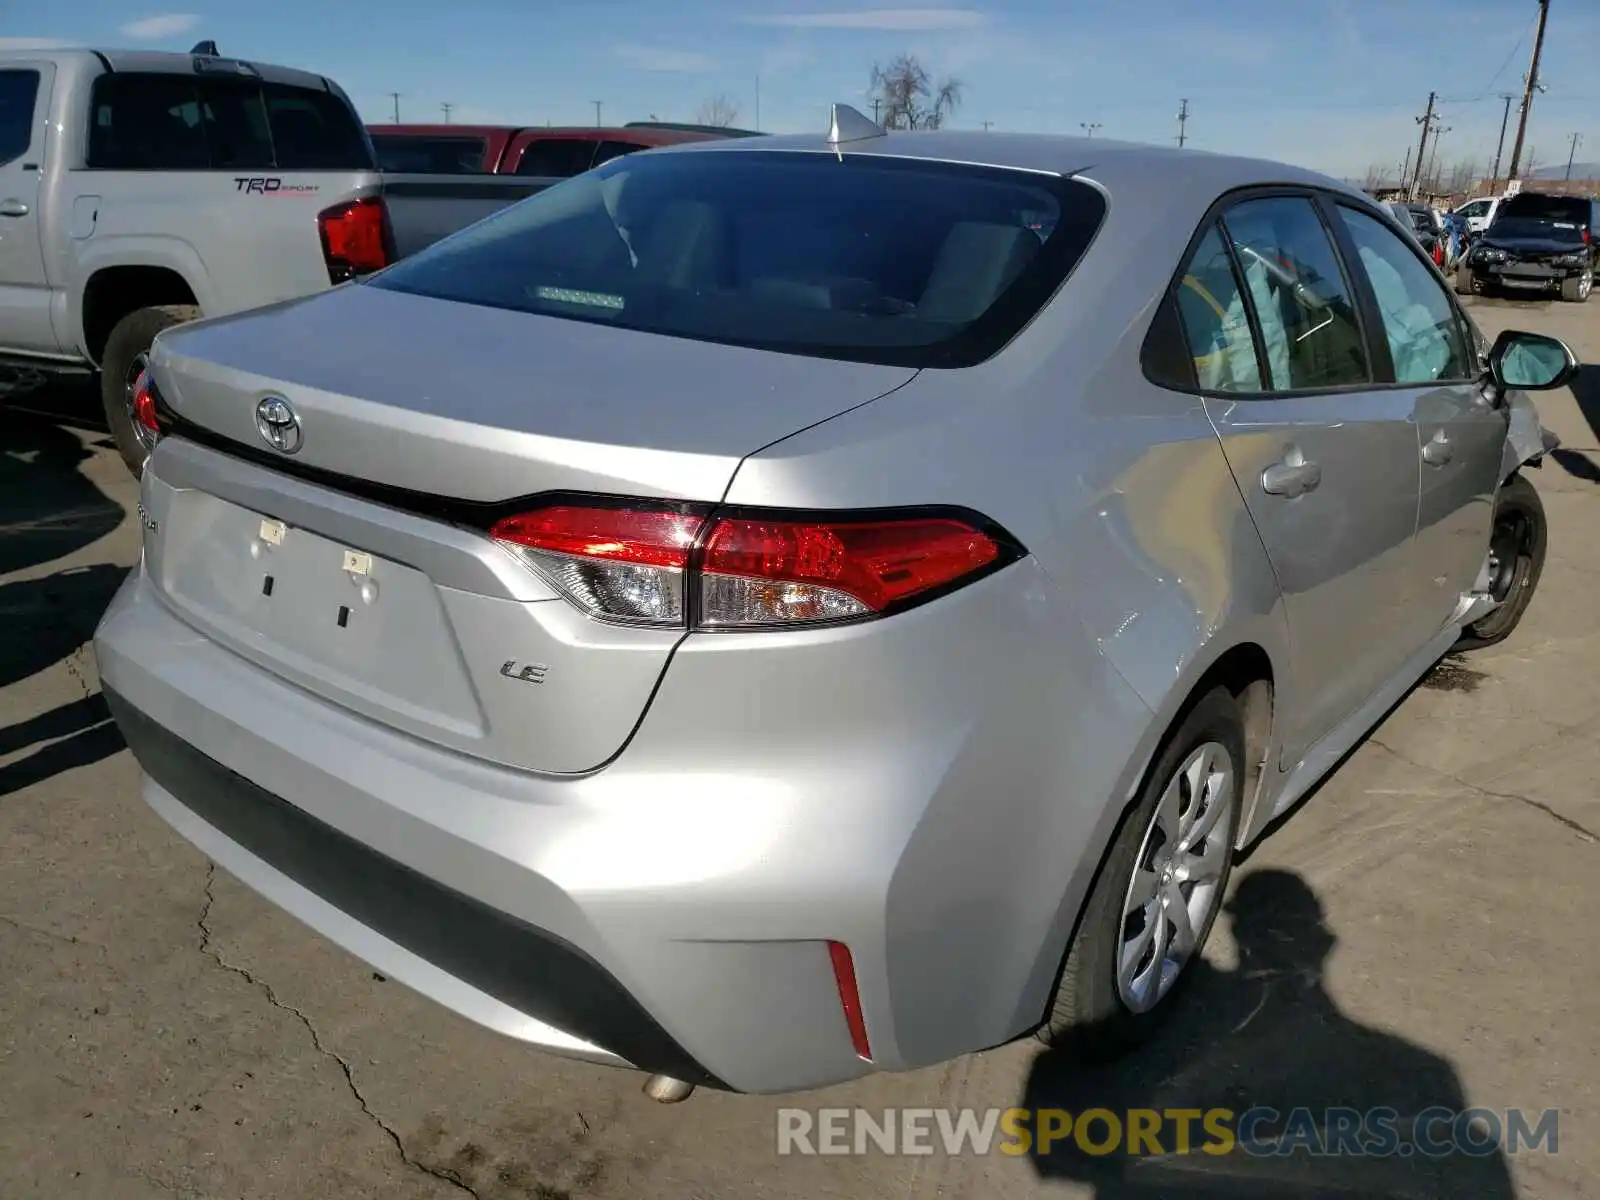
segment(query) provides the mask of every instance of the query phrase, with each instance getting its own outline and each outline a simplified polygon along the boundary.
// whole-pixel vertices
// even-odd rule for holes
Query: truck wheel
[[[101,358],[101,389],[104,414],[121,456],[136,478],[140,476],[153,448],[153,440],[133,419],[133,395],[135,382],[146,364],[151,346],[157,334],[169,327],[197,319],[201,314],[198,307],[187,305],[164,305],[138,309],[122,318],[111,331]]]
[[[1243,801],[1246,759],[1243,726],[1238,705],[1227,689],[1217,689],[1200,698],[1165,740],[1136,801],[1119,826],[1088,897],[1074,941],[1067,954],[1046,1021],[1036,1035],[1049,1046],[1084,1061],[1104,1061],[1126,1052],[1147,1038],[1173,1005],[1174,995],[1200,955],[1226,892]]]
[[[1547,525],[1542,502],[1534,486],[1518,473],[1503,485],[1497,497],[1488,555],[1489,589],[1500,605],[1463,631],[1455,649],[1470,650],[1495,645],[1509,637],[1525,614],[1542,575],[1547,549]]]
[[[1575,303],[1586,302],[1592,289],[1592,273],[1586,271],[1583,275],[1563,280],[1561,287],[1561,297],[1563,301]]]

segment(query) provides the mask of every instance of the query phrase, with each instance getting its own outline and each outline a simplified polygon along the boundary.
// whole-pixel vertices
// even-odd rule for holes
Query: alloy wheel
[[[1195,951],[1221,900],[1221,882],[1236,791],[1234,762],[1226,747],[1214,741],[1195,748],[1168,782],[1147,828],[1124,899],[1116,981],[1122,1002],[1134,1013],[1148,1012],[1166,995]]]

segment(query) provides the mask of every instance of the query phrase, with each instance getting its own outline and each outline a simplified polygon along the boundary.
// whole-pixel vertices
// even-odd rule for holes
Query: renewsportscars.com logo
[[[1263,1106],[1246,1109],[1087,1109],[1076,1113],[1061,1109],[809,1109],[785,1108],[777,1110],[777,1151],[779,1155],[959,1155],[1076,1153],[1090,1156],[1247,1155],[1262,1157],[1448,1157],[1559,1151],[1559,1111],[1540,1110],[1434,1107],[1406,1117],[1392,1108],[1296,1108],[1286,1112]]]

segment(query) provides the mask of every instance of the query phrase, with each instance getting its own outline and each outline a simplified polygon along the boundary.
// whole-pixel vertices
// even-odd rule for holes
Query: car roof
[[[632,127],[463,125],[459,124],[397,124],[369,123],[366,127],[371,136],[429,136],[486,137],[498,134],[528,135],[561,139],[584,138],[619,141],[637,145],[654,147],[679,144],[710,139],[718,135],[695,131]]]
[[[34,48],[0,48],[0,60],[7,61],[52,56],[92,57],[114,72],[232,76],[228,64],[239,62],[246,63],[260,80],[321,90],[327,87],[328,80],[312,72],[223,55],[212,57],[161,51],[105,49],[89,47]],[[206,62],[217,64],[208,70],[196,66]]]
[[[935,131],[890,131],[884,135],[836,144],[827,141],[824,135],[775,135],[758,138],[717,139],[675,149],[674,153],[755,153],[796,152],[877,156],[984,166],[1062,176],[1076,175],[1119,186],[1185,188],[1192,181],[1214,194],[1253,184],[1279,183],[1329,188],[1368,200],[1359,190],[1315,171],[1267,160],[1107,139],[1038,134],[943,130]]]

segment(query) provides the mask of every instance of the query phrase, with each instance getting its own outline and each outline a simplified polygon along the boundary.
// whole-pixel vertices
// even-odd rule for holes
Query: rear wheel
[[[1243,725],[1236,700],[1223,688],[1203,696],[1165,740],[1135,805],[1123,818],[1088,898],[1076,938],[1068,953],[1040,1039],[1085,1059],[1114,1058],[1145,1039],[1172,1004],[1172,995],[1199,957],[1219,910],[1230,872],[1242,802],[1245,758]]]
[[[134,419],[133,404],[135,383],[146,365],[153,340],[163,329],[199,318],[201,314],[197,306],[167,305],[142,308],[128,314],[113,328],[101,357],[101,389],[104,414],[113,437],[126,464],[135,477],[140,477],[154,445],[154,438]]]
[[[1544,509],[1536,489],[1520,475],[1516,475],[1503,486],[1497,499],[1488,555],[1489,590],[1500,603],[1494,610],[1464,630],[1456,648],[1466,650],[1492,646],[1506,639],[1516,628],[1525,613],[1542,574],[1547,548],[1547,529]]]
[[[1592,272],[1586,271],[1581,275],[1564,280],[1561,286],[1561,297],[1565,302],[1580,303],[1587,301],[1591,291],[1593,279]]]

